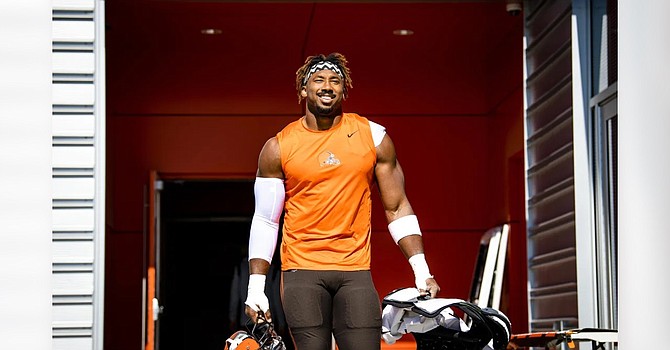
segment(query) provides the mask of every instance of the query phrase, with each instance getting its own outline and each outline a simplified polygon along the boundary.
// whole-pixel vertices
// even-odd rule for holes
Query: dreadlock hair
[[[352,88],[351,72],[347,65],[348,63],[344,55],[334,52],[326,56],[322,54],[307,57],[303,65],[296,71],[296,86],[299,104],[302,100],[301,91],[305,84],[303,81],[311,66],[322,61],[328,61],[338,66],[342,72],[343,77],[344,91],[343,89],[344,98],[348,97],[348,88]]]

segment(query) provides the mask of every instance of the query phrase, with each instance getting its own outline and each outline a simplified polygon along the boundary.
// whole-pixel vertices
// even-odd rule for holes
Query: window
[[[597,285],[598,311],[597,319],[600,328],[617,329],[617,249],[618,245],[617,222],[617,105],[616,83],[592,99],[593,135],[593,161],[595,192],[595,219],[596,275]]]
[[[595,259],[596,289],[598,309],[597,321],[599,328],[618,329],[617,308],[618,296],[617,269],[618,234],[617,229],[617,68],[617,0],[598,0],[591,3],[591,48],[592,96],[590,104],[592,129],[591,142],[595,208]]]

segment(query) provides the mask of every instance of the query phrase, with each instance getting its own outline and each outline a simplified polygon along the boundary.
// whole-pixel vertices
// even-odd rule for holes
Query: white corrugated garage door
[[[53,0],[53,117],[52,121],[53,139],[52,155],[53,177],[53,222],[52,226],[53,250],[53,322],[53,350],[79,350],[102,349],[104,273],[104,153],[105,145],[104,124],[104,36],[98,34],[103,26],[104,2],[93,0]]]

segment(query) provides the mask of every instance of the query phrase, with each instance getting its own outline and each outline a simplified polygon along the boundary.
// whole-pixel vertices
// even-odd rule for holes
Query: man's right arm
[[[281,165],[281,158],[279,144],[277,138],[272,136],[264,145],[259,156],[256,177],[257,184],[264,182],[276,182],[277,184],[281,182],[283,188],[283,182],[284,176]],[[276,200],[276,196],[280,194],[283,198],[283,193],[272,193],[273,189],[268,189],[268,186],[255,186],[256,205],[254,217],[258,214],[263,214],[262,211],[267,211],[267,207],[277,203],[258,203],[262,201],[266,198]],[[254,258],[250,254],[250,274],[267,274],[272,257],[270,255],[270,260]],[[273,216],[277,213],[272,213],[264,216]],[[283,201],[280,206],[283,210]],[[253,242],[250,241],[250,250]],[[270,208],[271,211],[277,208]],[[263,206],[262,204],[268,204]]]
[[[265,280],[277,242],[279,219],[283,210],[284,196],[283,173],[281,169],[281,161],[278,141],[274,137],[266,142],[259,156],[257,175],[254,188],[255,192],[255,210],[251,228],[249,246],[249,268],[250,274],[245,312],[255,322],[258,311],[263,311],[267,319],[271,319],[267,297],[264,292]]]

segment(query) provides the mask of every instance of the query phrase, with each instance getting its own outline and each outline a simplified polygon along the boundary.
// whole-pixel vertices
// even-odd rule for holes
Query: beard
[[[318,112],[314,114],[319,115],[327,116],[331,114],[334,108],[333,107],[333,106],[324,107],[322,106],[316,106],[316,112]]]
[[[337,104],[330,106],[320,106],[315,104],[307,103],[307,107],[311,113],[318,117],[333,117],[341,114],[342,106],[341,104]]]
[[[342,114],[342,100],[338,101],[328,106],[323,105],[315,101],[311,101],[307,100],[307,108],[313,114],[318,117],[335,117]]]

